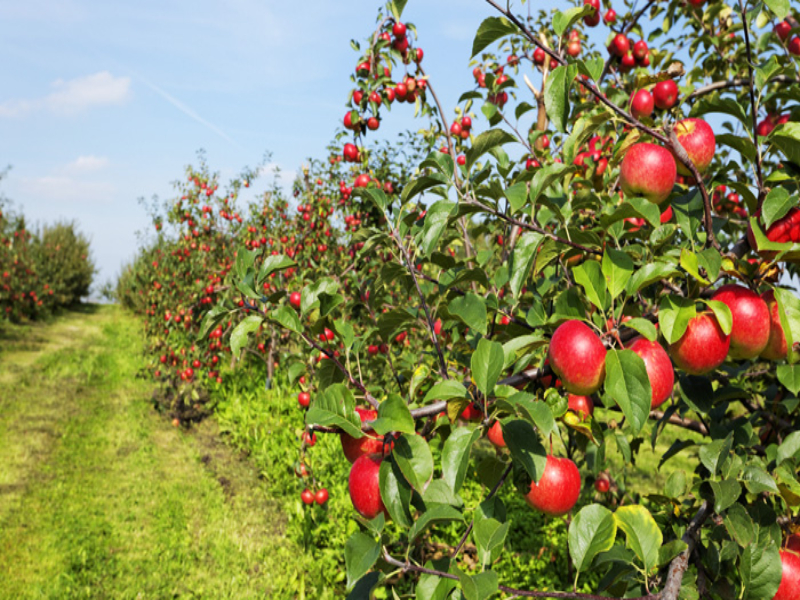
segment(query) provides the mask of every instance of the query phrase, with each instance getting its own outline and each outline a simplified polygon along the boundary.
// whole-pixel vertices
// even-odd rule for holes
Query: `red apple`
[[[306,488],[301,494],[301,499],[305,505],[309,505],[313,504],[314,500],[314,495],[310,490]]]
[[[316,492],[314,498],[318,505],[322,505],[326,503],[329,497],[328,489],[322,488]]]
[[[594,486],[597,492],[602,493],[607,493],[610,488],[610,482],[607,476],[601,474],[595,481]]]
[[[800,555],[790,551],[781,550],[780,554],[782,569],[782,576],[780,586],[772,600],[797,600],[800,596]]]
[[[715,156],[716,145],[714,133],[711,127],[704,120],[696,118],[686,118],[677,123],[674,130],[677,138],[700,173],[704,173]],[[691,172],[681,163],[676,160],[678,174],[691,177]]]
[[[605,366],[606,348],[595,333],[584,323],[578,320],[569,320],[560,325],[553,334],[548,351],[548,359],[553,371],[562,382],[566,390],[577,395],[590,395],[599,389],[605,379]]]
[[[558,458],[548,455],[543,475],[538,483],[532,482],[530,490],[525,497],[528,504],[532,507],[551,516],[560,516],[569,512],[575,505],[580,495],[582,482],[578,468],[573,461],[567,458]]]
[[[594,8],[594,12],[589,15],[584,17],[584,22],[587,26],[592,27],[596,26],[600,20],[600,0],[584,0],[584,5],[588,4]]]
[[[794,36],[787,45],[789,53],[795,56],[800,56],[800,36]]]
[[[732,315],[732,328],[729,355],[735,359],[751,359],[760,355],[765,349],[769,340],[771,327],[770,311],[766,303],[758,294],[747,288],[739,285],[731,284],[720,287],[711,298],[722,302],[730,308]]]
[[[310,394],[307,392],[300,392],[298,395],[298,403],[299,403],[301,407],[308,407],[310,403]]]
[[[775,25],[774,31],[782,42],[785,42],[788,37],[790,33],[792,28],[791,24],[784,20]]]
[[[761,294],[761,297],[766,303],[770,313],[770,332],[768,341],[766,346],[759,356],[769,360],[780,360],[786,358],[787,354],[787,344],[784,331],[780,320],[778,303],[775,298],[773,289]]]
[[[568,394],[568,409],[575,413],[583,420],[593,415],[594,405],[591,397],[582,395]]]
[[[650,117],[654,110],[654,102],[652,94],[647,89],[640,89],[631,96],[630,106],[631,114],[638,120],[644,117]]]
[[[349,493],[354,507],[358,513],[367,519],[372,519],[382,512],[386,513],[380,493],[379,480],[379,473],[382,457],[375,455],[365,454],[358,458],[352,465],[348,482]]]
[[[629,196],[638,196],[643,197],[653,203],[660,204],[668,198],[673,188],[677,172],[675,161],[670,151],[655,144],[644,142],[630,146],[623,159],[620,172],[620,181],[623,192]]]
[[[614,9],[610,8],[606,13],[603,20],[606,25],[612,25],[616,23],[616,19],[617,15]]]
[[[625,35],[620,33],[616,35],[613,39],[609,48],[609,51],[613,54],[619,57],[623,57],[630,49],[630,44],[628,39]]]
[[[489,440],[494,446],[498,448],[503,448],[507,446],[504,440],[502,429],[500,421],[495,421],[493,425],[488,429],[487,436]]]
[[[642,62],[648,55],[649,50],[647,43],[643,40],[639,40],[634,44],[633,49],[633,55],[637,62]]]
[[[786,538],[784,545],[787,550],[797,553],[800,553],[800,533],[793,533]]]
[[[483,417],[483,413],[479,405],[471,401],[466,407],[460,414],[460,418],[467,421],[480,421]]]
[[[301,294],[298,292],[294,292],[290,294],[289,299],[290,304],[296,309],[299,309],[301,305]]]
[[[354,463],[358,458],[365,454],[374,454],[381,455],[383,448],[383,440],[382,436],[375,438],[376,433],[372,432],[359,438],[355,438],[346,432],[342,432],[340,436],[341,444],[344,454],[350,463]],[[377,418],[377,411],[370,409],[359,407],[354,408],[361,418],[362,423],[373,421]]]
[[[666,401],[672,395],[674,384],[674,370],[668,354],[657,341],[650,341],[643,337],[637,337],[629,344],[628,348],[638,355],[644,361],[651,388],[651,408],[655,409]]]
[[[730,336],[723,333],[713,312],[703,312],[690,320],[686,331],[682,337],[670,346],[670,354],[678,367],[691,374],[702,375],[712,371],[724,362],[730,347]]]
[[[653,89],[654,102],[657,108],[664,110],[670,109],[676,104],[678,95],[678,88],[676,83],[671,79],[669,79],[656,84]]]

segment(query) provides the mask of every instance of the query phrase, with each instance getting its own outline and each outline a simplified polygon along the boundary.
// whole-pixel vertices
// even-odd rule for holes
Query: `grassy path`
[[[190,434],[178,432],[150,408],[148,382],[136,377],[139,366],[141,337],[134,319],[115,307],[90,307],[79,313],[71,313],[50,324],[19,327],[0,326],[0,598],[292,598],[303,583],[295,581],[291,566],[298,552],[282,535],[284,519],[252,469],[218,441],[212,421]]]

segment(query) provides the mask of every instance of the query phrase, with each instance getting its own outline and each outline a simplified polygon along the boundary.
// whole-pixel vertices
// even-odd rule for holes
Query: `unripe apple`
[[[359,438],[355,438],[346,432],[342,432],[340,438],[342,449],[345,456],[350,463],[354,463],[359,457],[365,454],[373,454],[380,455],[383,450],[383,437],[379,436],[376,440],[374,431]],[[355,410],[358,414],[363,424],[373,421],[377,418],[377,411],[370,409],[360,407],[356,407]]]
[[[352,465],[348,481],[349,492],[353,505],[357,512],[367,519],[372,519],[382,512],[386,512],[380,493],[379,472],[382,460],[380,456],[365,454],[358,458]]]
[[[664,110],[670,109],[676,104],[678,95],[678,88],[676,83],[671,78],[656,84],[653,89],[654,102],[657,108]]]
[[[594,405],[591,397],[582,395],[568,394],[568,409],[576,414],[583,420],[593,415]]]
[[[797,600],[800,596],[800,556],[792,551],[782,550],[780,552],[782,571],[781,584],[772,600]]]
[[[674,370],[668,354],[657,341],[650,341],[643,337],[637,337],[629,344],[628,348],[638,355],[644,362],[651,388],[651,409],[655,409],[666,401],[672,395],[674,384]]]
[[[497,448],[503,448],[507,446],[504,440],[502,429],[500,421],[495,421],[488,431],[487,436],[490,442]]]
[[[780,320],[778,303],[775,298],[773,289],[761,294],[761,298],[765,301],[770,312],[770,332],[768,341],[766,346],[759,356],[769,360],[780,360],[786,358],[787,354],[787,344],[785,334]]]
[[[653,97],[650,91],[645,89],[640,89],[631,96],[630,107],[631,113],[635,119],[639,120],[643,117],[650,117],[654,110],[654,102]]]
[[[573,461],[567,458],[557,458],[548,454],[545,468],[539,483],[532,482],[530,490],[525,497],[528,504],[532,507],[551,516],[560,516],[569,512],[577,502],[580,495],[582,482],[578,468]]]
[[[729,355],[735,359],[751,359],[760,355],[766,348],[770,335],[770,311],[765,301],[756,293],[749,289],[739,285],[731,284],[720,287],[712,296],[712,300],[721,301],[730,308],[732,315],[732,328]]]
[[[590,395],[599,389],[605,379],[605,366],[606,348],[595,333],[584,323],[578,320],[568,320],[559,326],[553,334],[548,351],[548,359],[553,371],[562,382],[564,387],[567,391],[577,395]]]
[[[704,173],[714,158],[716,147],[715,134],[706,121],[696,118],[688,118],[680,121],[676,124],[674,130],[677,138],[700,173]],[[692,172],[676,159],[678,173],[687,176],[691,176]]]
[[[623,192],[629,196],[641,196],[653,203],[660,204],[668,198],[672,190],[677,173],[675,161],[670,151],[655,144],[644,142],[630,146],[623,159],[620,171],[620,182]]]
[[[697,375],[703,375],[715,369],[723,363],[728,353],[730,346],[730,336],[723,332],[716,318],[712,312],[704,312],[696,316],[689,321],[687,329],[681,338],[670,346],[670,354],[678,367],[690,374]]]

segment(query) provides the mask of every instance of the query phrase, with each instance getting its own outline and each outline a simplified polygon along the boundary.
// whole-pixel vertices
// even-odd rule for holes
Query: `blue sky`
[[[225,2],[53,0],[0,1],[0,167],[12,166],[0,189],[32,222],[74,218],[91,237],[101,282],[113,278],[136,250],[135,231],[149,227],[137,197],[171,197],[171,182],[182,177],[184,167],[195,160],[197,150],[205,148],[210,166],[227,177],[259,162],[267,150],[289,177],[308,156],[320,157],[342,117],[355,57],[348,40],[365,38],[374,26],[378,1],[338,3],[322,0],[291,2],[229,0]],[[474,32],[491,9],[483,1],[410,1],[404,16],[419,27],[425,66],[449,112],[472,78],[467,64]],[[409,123],[414,109],[404,105],[395,119]]]

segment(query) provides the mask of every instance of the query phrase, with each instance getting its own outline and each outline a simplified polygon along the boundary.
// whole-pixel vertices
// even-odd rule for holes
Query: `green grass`
[[[189,434],[176,430],[150,408],[150,384],[137,377],[141,358],[141,335],[135,319],[115,307],[94,307],[81,313],[71,313],[47,325],[3,326],[0,330],[0,535],[0,598],[293,598],[302,586],[293,564],[299,551],[283,534],[285,518],[252,467],[219,442],[215,426],[211,420]]]

